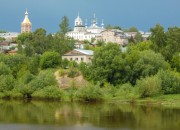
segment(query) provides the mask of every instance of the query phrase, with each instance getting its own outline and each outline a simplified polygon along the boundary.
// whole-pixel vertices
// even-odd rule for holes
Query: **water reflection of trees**
[[[45,124],[54,124],[62,126],[71,126],[78,125],[89,124],[93,125],[97,127],[120,128],[129,128],[136,129],[141,128],[144,130],[151,130],[149,129],[158,130],[168,130],[173,128],[173,130],[179,129],[180,125],[180,119],[179,121],[180,113],[180,109],[170,109],[162,107],[138,106],[127,104],[121,104],[109,103],[99,104],[101,103],[94,104],[70,103],[48,102],[31,102],[9,101],[0,101],[0,122],[19,123]]]

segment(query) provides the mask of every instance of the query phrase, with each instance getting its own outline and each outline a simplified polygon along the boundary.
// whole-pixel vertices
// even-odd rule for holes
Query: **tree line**
[[[74,39],[66,37],[65,33],[69,30],[68,19],[64,18],[60,24],[61,31],[55,34],[46,34],[46,30],[40,28],[31,33],[24,33],[18,36],[17,40],[18,46],[18,54],[10,55],[0,54],[0,97],[15,97],[30,98],[34,97],[53,98],[62,98],[62,94],[72,99],[78,97],[79,99],[92,100],[101,99],[108,96],[113,97],[124,96],[125,98],[132,97],[146,97],[161,94],[180,94],[180,28],[176,27],[170,28],[165,32],[163,27],[159,24],[150,29],[152,33],[149,41],[136,43],[137,44],[131,43],[126,46],[126,51],[122,51],[121,47],[114,43],[110,43],[106,44],[101,42],[95,47],[93,48],[94,52],[94,56],[91,64],[82,63],[78,65],[74,62],[69,62],[66,60],[62,60],[61,57],[64,53],[73,49],[75,41]],[[54,76],[54,71],[60,68],[65,69],[69,68],[69,75],[73,76],[80,72],[91,84],[87,87],[83,87],[82,89],[72,88],[65,94],[65,91],[58,88],[58,84]],[[91,44],[87,42],[88,45]]]

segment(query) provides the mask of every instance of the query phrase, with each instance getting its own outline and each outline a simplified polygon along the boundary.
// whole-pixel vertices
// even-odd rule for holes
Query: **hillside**
[[[72,87],[77,87],[77,88],[85,86],[88,84],[88,81],[85,80],[81,74],[80,75],[73,78],[68,77],[66,73],[64,76],[59,76],[59,72],[57,71],[53,74],[55,74],[56,79],[58,82],[60,88],[66,89]]]

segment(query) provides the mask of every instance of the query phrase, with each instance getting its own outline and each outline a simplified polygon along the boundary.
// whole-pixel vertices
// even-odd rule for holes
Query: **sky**
[[[159,23],[166,29],[169,27],[176,26],[180,27],[180,0],[0,0],[0,30],[4,30],[12,32],[20,32],[21,28],[21,22],[23,21],[24,17],[25,10],[28,9],[29,17],[33,27],[33,31],[39,28],[43,28],[49,33],[54,33],[59,31],[59,24],[63,16],[68,16],[71,29],[74,25],[74,20],[77,16],[79,11],[80,16],[85,24],[85,19],[88,19],[89,26],[94,13],[98,19],[98,23],[101,24],[101,20],[103,19],[105,25],[110,24],[114,26],[117,25],[124,29],[134,26],[143,31],[149,31],[149,29]]]

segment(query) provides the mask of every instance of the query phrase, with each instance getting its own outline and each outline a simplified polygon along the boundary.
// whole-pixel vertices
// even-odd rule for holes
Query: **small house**
[[[75,49],[67,53],[62,56],[62,59],[67,59],[69,61],[76,61],[78,64],[82,62],[89,63],[91,63],[92,57],[93,59],[93,53],[95,53],[91,50],[85,50],[79,49]]]

